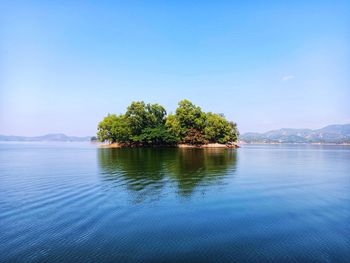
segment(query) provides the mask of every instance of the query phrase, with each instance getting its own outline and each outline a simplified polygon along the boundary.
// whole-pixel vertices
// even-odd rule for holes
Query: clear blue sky
[[[285,127],[301,127],[316,128],[335,123],[350,123],[350,1],[138,1],[9,1],[0,1],[0,134],[17,135],[38,135],[54,132],[61,132],[71,135],[95,135],[97,122],[108,113],[122,113],[131,101],[141,100],[160,103],[170,111],[174,111],[179,100],[186,98],[201,106],[203,110],[223,113],[230,119],[236,121],[241,132],[262,131]]]

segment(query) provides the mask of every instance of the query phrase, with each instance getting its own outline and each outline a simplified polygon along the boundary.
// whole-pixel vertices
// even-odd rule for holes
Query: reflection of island
[[[235,170],[236,162],[236,150],[232,149],[198,149],[154,148],[136,148],[104,149],[98,149],[98,157],[99,163],[104,180],[113,180],[119,185],[124,185],[135,194],[139,194],[145,198],[150,196],[159,195],[166,184],[174,183],[178,189],[178,194],[187,196],[190,195],[197,186],[205,186],[216,182],[226,175],[228,171]]]

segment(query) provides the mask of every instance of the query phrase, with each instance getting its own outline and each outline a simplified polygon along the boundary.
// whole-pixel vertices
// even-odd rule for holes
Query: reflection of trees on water
[[[169,171],[169,175],[177,182],[179,193],[185,195],[190,195],[197,185],[214,183],[226,175],[228,169],[234,169],[236,164],[236,150],[232,149],[201,149],[191,148],[189,149],[178,149],[175,160],[176,160],[174,165],[166,165]]]
[[[125,184],[129,190],[138,195],[141,200],[150,197],[159,197],[165,185],[170,181],[174,182],[178,189],[179,194],[184,195],[190,195],[198,185],[208,185],[216,182],[226,175],[228,170],[234,170],[236,165],[236,150],[232,149],[188,149],[166,148],[137,148],[105,149],[98,149],[98,156],[99,164],[104,180],[110,180],[117,185],[121,185]]]

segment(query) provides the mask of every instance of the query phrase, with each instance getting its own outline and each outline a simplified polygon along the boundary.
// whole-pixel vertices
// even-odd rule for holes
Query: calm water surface
[[[342,146],[249,145],[237,150],[221,149],[101,149],[87,143],[0,143],[0,262],[170,262],[350,262],[350,147]]]

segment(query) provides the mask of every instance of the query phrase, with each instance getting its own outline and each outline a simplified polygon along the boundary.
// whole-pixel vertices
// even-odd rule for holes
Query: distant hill
[[[285,128],[277,130],[274,130],[263,133],[245,133],[240,136],[240,141],[248,143],[334,143],[339,144],[346,143],[350,143],[350,124],[345,124],[343,125],[330,125],[323,128],[314,130],[308,129],[293,129]]]
[[[82,137],[70,136],[66,136],[68,135],[57,133],[59,134],[49,134],[41,136],[30,137],[22,136],[14,136],[0,135],[0,141],[48,141],[67,142],[73,142],[86,141],[90,141],[91,136]]]

